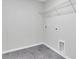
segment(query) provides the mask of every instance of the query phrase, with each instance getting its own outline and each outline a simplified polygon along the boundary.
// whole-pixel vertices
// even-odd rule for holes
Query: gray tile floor
[[[33,47],[25,49],[24,49],[17,51],[4,54],[3,53],[2,59],[65,59],[65,58],[61,56],[47,47],[44,45],[43,44]]]

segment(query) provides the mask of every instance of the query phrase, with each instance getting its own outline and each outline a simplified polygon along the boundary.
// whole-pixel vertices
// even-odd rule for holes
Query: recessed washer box
[[[64,54],[65,54],[65,41],[61,40],[59,40],[58,43],[58,47],[60,52]]]

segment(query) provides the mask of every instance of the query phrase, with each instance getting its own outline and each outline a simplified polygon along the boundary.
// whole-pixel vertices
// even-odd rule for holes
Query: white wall
[[[35,44],[41,42],[43,39],[43,24],[42,15],[41,17],[40,13],[42,10],[42,4],[37,1],[33,0],[3,0],[3,18],[2,16],[3,20],[2,19],[3,23],[3,52],[11,49],[14,49],[29,45]]]
[[[43,4],[38,2],[39,1],[33,0],[3,0],[3,51],[7,51],[8,50],[17,48],[25,46],[30,45],[44,41],[45,42],[57,50],[58,50],[58,41],[60,40],[64,40],[65,42],[65,49],[66,55],[72,58],[72,59],[76,59],[75,56],[75,39],[76,41],[75,36],[75,14],[73,8],[72,10],[72,6],[58,10],[55,9],[61,7],[60,5],[63,1],[67,1],[65,0],[48,0],[46,4],[44,6],[44,2]],[[62,29],[57,31],[55,30],[57,26],[60,26],[61,28]],[[46,11],[44,16],[43,14],[42,16],[41,12],[45,10]],[[47,29],[45,30],[43,26],[45,24],[47,25]],[[53,12],[50,10],[52,7]],[[72,0],[73,2],[76,0]],[[75,4],[74,7],[75,9]],[[54,8],[55,7],[57,8]],[[72,13],[69,13],[70,12]]]
[[[61,0],[57,1],[59,0],[50,0],[49,2],[48,0],[46,7],[47,5],[46,12],[47,12],[46,15],[47,13],[46,18],[46,23],[45,24],[47,25],[47,29],[44,31],[46,31],[45,35],[46,34],[45,42],[51,46],[52,47],[59,51],[58,48],[59,50],[58,45],[58,41],[61,40],[65,41],[65,54],[71,58],[73,59],[77,59],[76,58],[75,54],[76,56],[76,44],[75,46],[76,42],[76,39],[75,34],[76,36],[75,32],[76,34],[75,30],[76,31],[75,29],[76,25],[75,27],[76,23],[76,16],[72,7],[73,6],[71,6],[61,9],[58,10],[58,8],[56,12],[56,10],[54,11],[48,11],[51,9],[55,7],[61,7],[60,4],[64,1],[66,0],[61,1],[63,0],[59,1]],[[60,29],[56,31],[56,27],[57,29],[59,25]],[[71,12],[72,11],[72,13],[68,13]]]

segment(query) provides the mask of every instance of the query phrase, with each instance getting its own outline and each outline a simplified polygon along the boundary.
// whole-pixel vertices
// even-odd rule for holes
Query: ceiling
[[[45,2],[47,0],[39,0],[37,1]]]

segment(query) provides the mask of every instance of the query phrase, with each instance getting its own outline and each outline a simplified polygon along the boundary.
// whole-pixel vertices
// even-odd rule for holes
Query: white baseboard
[[[8,51],[3,51],[2,54],[6,54],[7,53],[16,51],[28,48],[35,46],[37,46],[45,43],[43,42],[39,42],[41,43],[34,43],[36,44],[26,46],[13,49],[7,50]]]
[[[49,48],[54,51],[58,54],[67,59],[72,59],[70,58],[69,57],[62,54],[58,51],[46,43],[45,42],[41,42],[39,43],[38,43],[31,45],[26,46],[14,49],[9,50],[2,52],[2,54],[6,54],[7,53],[16,51],[28,48],[36,46],[43,44]]]
[[[69,56],[64,55],[55,49],[46,43],[44,41],[43,44],[47,46],[49,48],[54,51],[58,54],[67,59],[72,59],[68,57]]]

